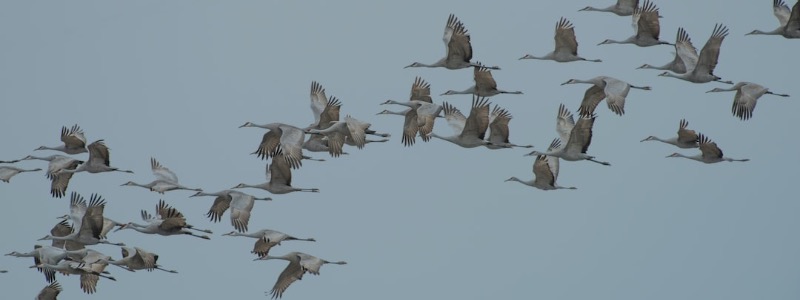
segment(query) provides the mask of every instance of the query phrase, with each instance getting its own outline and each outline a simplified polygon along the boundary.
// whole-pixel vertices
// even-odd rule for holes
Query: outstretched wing
[[[314,118],[315,125],[320,125],[320,117],[326,106],[327,100],[325,94],[325,89],[317,82],[313,80],[311,84],[310,95],[310,105]]]
[[[573,55],[577,55],[578,44],[575,36],[574,27],[570,21],[563,17],[556,24],[554,39],[555,39],[555,52],[571,53]]]
[[[174,172],[160,164],[156,159],[151,157],[151,169],[154,175],[160,180],[162,180],[178,184],[178,177]]]

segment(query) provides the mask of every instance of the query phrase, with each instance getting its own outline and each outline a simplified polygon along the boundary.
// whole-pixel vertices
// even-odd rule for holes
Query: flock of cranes
[[[240,236],[257,239],[251,252],[259,260],[285,260],[289,262],[267,294],[280,299],[291,284],[307,273],[318,275],[323,264],[347,264],[343,261],[330,261],[295,250],[284,255],[270,255],[270,251],[284,241],[317,241],[313,238],[300,238],[272,229],[249,230],[248,226],[256,201],[270,201],[272,197],[258,197],[238,190],[247,188],[256,189],[276,195],[298,192],[320,193],[319,188],[300,188],[292,186],[292,172],[301,170],[304,160],[326,161],[306,154],[327,152],[332,158],[350,154],[344,151],[346,145],[363,150],[368,143],[387,142],[390,135],[371,130],[371,124],[349,115],[340,116],[342,101],[333,96],[327,96],[320,82],[312,82],[309,97],[314,121],[306,127],[282,123],[259,124],[247,122],[240,126],[266,129],[253,153],[261,160],[269,160],[265,168],[266,181],[258,184],[241,183],[226,190],[211,192],[179,183],[178,175],[154,158],[150,158],[150,167],[155,179],[145,184],[129,181],[121,185],[140,187],[159,194],[176,191],[193,191],[192,197],[215,197],[206,216],[213,222],[220,222],[227,211],[234,230],[223,236]],[[10,252],[8,256],[34,258],[34,268],[42,272],[48,285],[41,290],[36,299],[55,299],[63,289],[55,274],[79,275],[81,289],[88,294],[95,293],[100,279],[117,280],[105,269],[110,264],[132,272],[141,270],[177,273],[160,265],[157,254],[143,249],[109,241],[107,235],[123,230],[163,236],[185,235],[208,240],[212,231],[193,227],[179,210],[160,199],[153,213],[141,209],[140,216],[144,223],[114,221],[105,215],[106,198],[92,193],[88,200],[73,190],[70,194],[69,210],[42,240],[50,240],[52,245],[37,245],[29,252]],[[445,68],[452,70],[473,68],[474,84],[465,90],[448,90],[439,96],[466,94],[473,96],[468,115],[449,102],[436,103],[431,95],[431,85],[421,77],[414,78],[408,101],[387,100],[379,104],[406,106],[402,111],[383,110],[377,114],[403,115],[401,143],[408,148],[414,145],[418,136],[424,143],[438,138],[464,148],[484,147],[494,150],[534,147],[510,142],[509,122],[514,118],[508,110],[489,102],[489,97],[505,94],[518,95],[523,92],[499,89],[491,71],[501,69],[474,61],[470,35],[462,22],[452,13],[446,21],[443,39],[446,49],[446,56],[431,64],[415,62],[405,67]],[[743,120],[751,119],[758,98],[766,94],[787,97],[754,83],[726,81],[714,74],[722,43],[728,35],[728,27],[717,23],[705,45],[698,53],[685,29],[678,28],[674,44],[661,39],[659,19],[663,18],[653,1],[618,0],[615,5],[605,8],[586,7],[580,11],[603,11],[633,18],[634,35],[622,41],[607,39],[599,44],[633,44],[640,47],[670,45],[675,48],[674,60],[662,66],[642,65],[640,69],[665,70],[659,76],[673,77],[696,84],[715,82],[732,85],[732,88],[714,88],[707,93],[736,91],[731,114]],[[562,84],[589,84],[577,110],[577,121],[566,105],[561,104],[556,115],[556,138],[551,141],[546,151],[532,151],[524,156],[536,156],[532,166],[533,180],[525,180],[514,177],[507,179],[542,190],[577,189],[557,184],[560,161],[588,161],[607,166],[612,165],[589,154],[597,107],[604,99],[609,110],[619,116],[625,115],[625,103],[631,89],[650,91],[651,87],[635,85],[607,76],[598,76],[587,80],[571,79]],[[34,150],[62,152],[67,155],[29,156],[0,163],[11,164],[26,160],[43,160],[49,162],[45,175],[50,182],[50,193],[55,199],[67,196],[70,179],[78,173],[134,172],[112,166],[109,149],[102,138],[89,144],[83,130],[77,125],[62,128],[59,146],[42,146]],[[640,141],[658,141],[684,149],[698,148],[701,154],[691,155],[674,153],[666,157],[681,157],[705,163],[748,161],[724,156],[722,150],[708,136],[688,128],[688,121],[681,119],[676,136],[665,138],[650,136]],[[603,62],[579,56],[574,25],[563,17],[555,24],[555,49],[544,56],[525,55],[519,59],[552,60],[561,63],[581,61]],[[747,35],[780,35],[786,38],[800,38],[800,0],[791,9],[781,0],[773,0],[773,10],[781,26],[769,32],[755,30]],[[39,172],[41,168],[26,169],[5,165],[0,167],[0,180],[8,183],[12,177],[24,172]],[[120,246],[121,258],[116,259],[87,247],[100,244]],[[438,119],[443,119],[455,132],[450,137],[433,132]],[[88,152],[88,159],[74,157]],[[370,135],[383,138],[369,140]]]

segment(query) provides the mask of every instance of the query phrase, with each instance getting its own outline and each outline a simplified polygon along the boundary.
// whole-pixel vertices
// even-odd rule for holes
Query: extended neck
[[[607,12],[613,12],[612,7],[604,8],[597,8],[589,6],[588,6],[578,11],[590,11]]]
[[[534,180],[527,180],[529,181],[522,180],[518,178],[514,177],[513,177],[506,181],[513,181],[518,182],[525,185],[530,186],[534,186]]]
[[[412,108],[414,108],[414,106],[412,102],[401,102],[394,100],[388,100],[382,104],[393,104],[406,106]]]
[[[154,186],[155,186],[156,181],[146,184],[141,184],[134,182],[130,182],[127,184],[125,185],[130,186],[136,186],[144,188],[150,188]]]
[[[272,260],[277,259],[289,261],[292,261],[297,258],[292,254],[286,254],[288,255],[280,256],[270,256],[268,255],[264,257],[255,259],[256,260]]]
[[[472,94],[475,92],[476,88],[473,84],[471,87],[461,91],[450,90],[442,94],[442,95],[446,95],[465,94]]]
[[[263,232],[243,233],[236,232],[232,232],[225,235],[232,236],[241,236],[253,238],[260,238],[264,236],[264,234]]]
[[[619,41],[617,40],[607,39],[604,41],[598,44],[598,45],[611,44],[629,44],[633,43],[633,38],[635,37],[632,37],[625,40]]]
[[[428,64],[416,62],[412,64],[405,67],[405,68],[414,67],[420,67],[433,68],[440,67],[444,66],[444,62],[445,58],[444,58],[432,64]]]
[[[25,253],[13,252],[5,255],[11,256],[18,257],[33,257],[38,255],[38,251],[35,250],[27,253]]]
[[[387,114],[398,115],[405,116],[408,111],[408,110],[400,112],[394,111],[385,110],[382,112],[378,114]]]
[[[678,157],[689,159],[701,162],[705,162],[702,156],[703,155],[699,155],[689,156],[683,154],[677,153],[676,152],[675,156]]]
[[[663,139],[653,136],[648,140],[653,140],[658,141],[664,143],[675,145],[677,144],[677,138]]]
[[[63,145],[58,145],[60,146],[53,147],[45,146],[41,146],[34,150],[50,150],[63,151],[65,150],[65,146]]]
[[[202,191],[198,191],[198,192],[190,196],[190,197],[207,196],[212,196],[216,197],[221,195],[221,193],[207,193]]]
[[[562,152],[563,151],[548,151],[546,152],[534,151],[525,156],[540,156],[538,155],[549,156],[560,157]],[[566,148],[561,148],[562,150]]]
[[[254,185],[242,183],[233,188],[256,188],[263,189],[267,187],[269,183],[265,183],[257,184]],[[208,195],[200,195],[203,196],[210,196]]]
[[[51,161],[56,157],[54,156],[42,157],[30,155],[23,159],[26,160],[38,160]]]
[[[64,236],[54,236],[50,235],[42,239],[43,240],[70,240],[75,236],[77,235],[78,231],[74,231],[74,232],[68,235]]]
[[[430,136],[436,138],[451,142],[453,142],[456,140],[456,136],[450,137],[441,136],[435,133],[431,132]]]
[[[141,229],[148,227],[145,225],[140,224],[131,222],[127,224],[129,225],[123,228],[130,228],[138,231],[143,232]]]
[[[689,81],[683,76],[691,73],[688,72],[683,74],[677,75],[672,73],[666,72],[665,72],[660,75],[661,76],[670,77]]]
[[[520,60],[525,59],[547,60],[551,60],[554,58],[554,54],[552,52],[543,57],[540,57],[529,54],[527,54],[524,56],[520,58]]]
[[[249,122],[248,123],[240,127],[256,127],[260,128],[269,129],[269,124],[257,124]]]
[[[668,65],[657,67],[659,66],[654,66],[647,64],[645,64],[636,69],[647,69],[664,70],[669,70]]]
[[[573,79],[563,84],[590,84],[594,85],[595,84],[593,81],[587,80],[575,79]]]
[[[502,146],[512,147],[523,148],[532,148],[535,146],[531,145],[518,145],[509,143]]]
[[[781,35],[783,32],[783,27],[780,27],[776,29],[771,31],[769,31],[767,32],[759,30],[755,30],[747,34],[748,35]]]

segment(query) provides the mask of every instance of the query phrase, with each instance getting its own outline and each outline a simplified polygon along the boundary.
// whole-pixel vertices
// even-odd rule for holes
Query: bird
[[[63,144],[55,147],[41,146],[34,150],[54,150],[63,152],[71,155],[89,152],[86,147],[86,139],[83,130],[76,124],[69,128],[63,125],[60,138]]]
[[[338,121],[341,107],[342,104],[338,98],[331,96],[325,99],[325,91],[320,84],[312,81],[310,96],[311,100],[311,107],[315,120],[313,124],[310,125],[305,129],[314,128],[322,130],[330,127],[332,121]],[[330,152],[329,142],[323,135],[312,135],[303,143],[303,149],[315,152]],[[261,153],[258,154],[263,156]]]
[[[591,143],[592,135],[592,128],[597,115],[584,111],[578,120],[571,129],[566,145],[555,150],[551,150],[546,152],[533,151],[523,156],[529,156],[540,155],[557,157],[569,161],[575,161],[586,160],[607,166],[611,163],[595,160],[595,156],[591,156],[586,153]]]
[[[329,153],[332,157],[337,157],[342,154],[343,145],[345,144],[345,138],[350,138],[355,146],[357,146],[361,150],[367,142],[366,139],[366,135],[368,131],[378,135],[384,135],[388,136],[388,134],[378,134],[373,131],[369,131],[370,123],[363,122],[348,115],[347,115],[343,121],[332,121],[330,127],[320,130],[321,129],[309,128],[305,129],[305,132],[311,134],[323,135],[328,139]]]
[[[301,161],[304,157],[302,151],[305,138],[304,130],[294,126],[282,123],[256,124],[251,122],[247,122],[239,127],[257,127],[270,130],[264,134],[258,149],[254,154],[257,154],[263,159],[273,156],[276,148],[280,145],[283,150],[284,156],[292,169],[297,169],[302,165]]]
[[[638,6],[639,0],[617,0],[615,4],[611,6],[604,8],[596,8],[588,6],[578,11],[591,11],[608,12],[613,13],[619,16],[631,16],[635,10]]]
[[[97,262],[93,263],[77,262],[63,260],[56,264],[47,264],[41,263],[33,267],[49,269],[59,272],[66,275],[80,275],[80,286],[83,291],[88,294],[92,294],[96,292],[96,286],[99,280],[99,276],[110,280],[117,281],[114,277],[102,274],[102,269],[104,269],[103,263]]]
[[[105,270],[111,257],[93,249],[84,248],[74,251],[70,251],[70,255],[66,256],[65,260],[70,261],[84,263],[91,271],[103,274],[111,274]],[[99,278],[96,276],[91,274],[87,274],[88,280],[96,282]]]
[[[482,67],[474,67],[473,77],[474,77],[475,84],[466,90],[461,91],[449,90],[440,95],[472,94],[483,97],[489,97],[501,94],[524,94],[520,91],[506,91],[497,89],[497,84],[492,75],[490,69],[480,66]]]
[[[216,193],[208,193],[200,191],[189,197],[208,196],[212,196],[216,197],[211,207],[206,215],[212,222],[219,222],[223,213],[229,208],[231,209],[230,215],[231,223],[235,229],[241,232],[246,232],[247,230],[252,208],[255,200],[259,200],[268,201],[273,199],[269,197],[260,198],[239,191],[231,190],[224,190]]]
[[[200,235],[193,233],[189,230],[197,231],[212,234],[210,230],[195,229],[193,225],[187,224],[185,217],[176,209],[166,204],[163,200],[159,200],[156,209],[156,218],[145,210],[141,210],[141,218],[147,223],[146,225],[130,222],[123,225],[116,229],[115,232],[126,229],[132,229],[147,234],[156,234],[164,236],[179,235],[188,235],[208,240],[211,238],[206,235]]]
[[[532,169],[535,177],[533,180],[525,181],[516,177],[512,177],[504,181],[514,181],[543,190],[568,189],[577,189],[574,187],[565,187],[557,185],[556,182],[559,172],[559,158],[551,156],[538,155],[535,160]],[[556,137],[551,143],[547,151],[554,151],[561,147],[561,141]]]
[[[641,7],[636,7],[632,15],[634,35],[622,41],[607,39],[597,45],[610,44],[634,44],[640,47],[646,47],[660,45],[674,45],[670,43],[659,39],[660,33],[659,10],[653,2],[646,0]]]
[[[760,97],[766,94],[784,97],[789,97],[789,95],[771,92],[771,91],[763,86],[750,82],[739,82],[730,88],[714,88],[706,93],[717,92],[721,92],[736,91],[732,107],[732,114],[742,120],[747,120],[751,118],[757,102]]]
[[[402,140],[405,146],[412,146],[415,142],[415,137],[418,132],[424,142],[428,142],[431,139],[429,135],[432,131],[435,124],[435,119],[438,118],[443,110],[443,106],[423,100],[417,100],[413,99],[406,102],[395,101],[390,99],[380,105],[394,104],[406,106],[410,108],[405,114],[404,129]]]
[[[282,271],[272,289],[269,293],[273,299],[281,298],[288,287],[294,282],[302,279],[302,276],[307,272],[315,275],[319,275],[319,270],[322,265],[327,264],[337,264],[341,265],[348,264],[344,261],[338,261],[334,262],[325,260],[311,255],[300,252],[290,252],[282,256],[265,256],[254,259],[254,261],[261,260],[280,259],[290,261],[286,268]]]
[[[666,139],[662,139],[655,136],[649,136],[639,142],[650,141],[658,141],[676,146],[680,148],[699,148],[698,135],[696,131],[687,129],[689,123],[685,119],[681,119],[679,124],[679,128],[677,132],[677,136],[670,138]]]
[[[473,72],[475,84],[466,90],[461,91],[449,90],[440,95],[472,94],[483,97],[491,97],[500,94],[524,94],[520,91],[506,91],[497,89],[497,84],[492,75],[490,69],[480,66],[482,67],[474,67],[474,72]]]
[[[298,238],[279,231],[268,229],[262,229],[260,230],[248,233],[241,233],[233,231],[222,235],[225,236],[240,236],[253,238],[257,239],[251,252],[259,257],[263,257],[268,255],[271,248],[278,245],[283,241],[289,241],[293,240],[302,241],[308,241],[315,242],[315,238]]]
[[[735,162],[745,162],[750,160],[748,159],[735,159],[723,156],[722,150],[718,147],[716,143],[706,136],[699,132],[698,137],[699,143],[699,147],[701,154],[690,156],[686,156],[682,154],[678,153],[674,153],[666,157],[681,157],[694,160],[708,164],[722,162],[722,161]]]
[[[0,181],[4,182],[9,183],[11,178],[20,173],[27,172],[35,172],[43,170],[41,168],[29,169],[23,169],[11,166],[0,166]]]
[[[365,144],[374,143],[382,143],[387,142],[390,140],[388,139],[380,139],[374,140],[367,138],[365,138],[364,142]],[[351,138],[347,136],[345,136],[344,143],[345,145],[358,147],[358,144]]]
[[[57,237],[65,237],[70,234],[74,233],[74,228],[66,220],[62,220],[57,223],[52,227],[50,231],[50,235]],[[79,250],[85,248],[84,244],[78,242],[73,240],[51,239],[51,246],[60,249],[64,249],[69,251],[74,250]]]
[[[190,188],[179,184],[177,175],[172,171],[165,167],[154,158],[151,157],[150,163],[152,172],[156,177],[157,179],[146,184],[140,184],[132,181],[128,181],[120,186],[136,186],[146,188],[151,191],[163,194],[168,191],[179,190],[199,191],[202,189],[196,188]]]
[[[556,24],[554,40],[555,40],[555,49],[551,52],[542,57],[539,57],[527,54],[519,59],[526,59],[551,60],[561,63],[577,61],[602,62],[602,59],[588,59],[578,56],[578,43],[575,36],[574,25],[567,19],[562,16]]]
[[[146,270],[150,272],[154,270],[159,270],[170,273],[178,273],[177,271],[165,269],[157,263],[159,257],[157,254],[151,253],[138,247],[121,247],[122,259],[116,260],[112,259],[108,261],[109,264],[118,266],[129,271],[134,272],[137,270]]]
[[[81,164],[85,161],[75,159],[62,155],[53,155],[42,157],[29,155],[20,160],[42,160],[49,161],[46,177],[51,180],[51,185],[50,192],[53,197],[60,198],[66,194],[66,190],[73,173],[63,173],[59,174],[59,171],[63,169],[72,170],[76,169]]]
[[[724,81],[719,77],[713,74],[713,72],[717,65],[721,44],[728,33],[727,27],[721,24],[716,24],[711,36],[699,53],[699,57],[695,56],[689,51],[685,51],[687,47],[678,50],[677,53],[685,63],[686,72],[682,74],[673,74],[669,72],[662,72],[659,76],[673,77],[694,83],[707,83],[713,81],[728,84],[734,84],[730,81]]]
[[[490,143],[485,145],[488,149],[501,149],[517,147],[524,148],[533,148],[533,145],[517,145],[509,142],[509,129],[508,125],[513,116],[506,110],[495,105],[489,117],[489,124],[488,128],[490,133],[487,139]]]
[[[559,106],[559,108],[556,120],[556,131],[559,135],[560,141],[568,141],[575,124],[574,118],[572,112],[567,109],[565,105],[562,102]],[[560,147],[555,147],[554,150],[558,148]]]
[[[69,169],[63,169],[59,170],[58,174],[83,172],[85,171],[89,173],[114,172],[134,173],[130,170],[123,170],[110,166],[110,160],[109,149],[102,139],[89,144],[87,147],[89,151],[89,159],[85,162],[81,164],[76,168],[71,170]]]
[[[788,39],[793,39],[800,38],[800,1],[797,1],[790,11],[789,7],[788,7],[783,0],[773,0],[773,12],[779,23],[779,27],[771,31],[766,32],[759,30],[755,30],[745,35],[780,35]]]
[[[583,100],[579,109],[579,113],[585,112],[592,115],[599,102],[605,99],[609,109],[617,115],[622,116],[625,112],[624,107],[626,98],[631,88],[646,90],[651,90],[650,86],[636,86],[615,78],[607,76],[598,76],[587,80],[571,79],[561,84],[561,85],[582,83],[594,85],[585,92]]]
[[[63,290],[61,284],[55,281],[49,284],[42,289],[37,296],[36,300],[56,300],[58,296]]]
[[[417,76],[412,84],[408,102],[400,102],[389,100],[380,104],[396,104],[408,106],[409,108],[403,111],[399,112],[384,110],[377,114],[391,114],[404,116],[403,133],[401,138],[401,142],[404,146],[409,147],[414,145],[416,141],[416,137],[422,127],[422,132],[428,133],[433,127],[436,118],[442,117],[440,113],[442,109],[440,105],[434,104],[430,95],[430,84],[422,78]],[[425,143],[431,139],[423,134],[420,135]]]
[[[272,162],[266,165],[266,182],[260,184],[252,185],[241,183],[231,189],[244,188],[257,188],[265,190],[273,194],[284,194],[294,192],[319,192],[319,189],[315,188],[296,188],[291,186],[292,175],[291,170],[287,162],[282,158],[282,154],[280,153],[273,157]]]
[[[36,265],[41,263],[50,264],[56,264],[71,254],[76,254],[76,252],[50,246],[35,245],[33,251],[23,253],[15,251],[5,254],[5,256],[12,256],[20,258],[29,257],[33,257]],[[55,271],[38,268],[38,271],[43,273],[47,282],[55,282]]]
[[[313,152],[329,152],[330,148],[326,137],[322,135],[315,135],[311,134],[308,138],[303,144],[303,149]],[[342,152],[343,155],[347,155],[350,153]],[[324,160],[323,158],[319,160]]]
[[[686,64],[695,65],[698,59],[697,49],[693,45],[689,36],[683,28],[678,28],[676,39],[674,57],[672,61],[662,66],[653,66],[648,64],[644,64],[636,69],[653,69],[670,71],[679,74],[685,74],[688,68]],[[687,62],[681,57],[681,53],[684,53],[684,56],[688,58]]]
[[[448,123],[454,131],[455,135],[451,136],[441,136],[431,132],[430,136],[445,140],[464,148],[472,148],[492,144],[492,142],[484,140],[486,131],[489,125],[489,104],[487,98],[473,95],[472,106],[469,117],[465,117],[457,108],[446,102],[443,103],[444,116]]]
[[[314,117],[314,122],[308,127],[315,127],[321,124],[327,124],[326,120],[322,120],[325,110],[328,109],[332,102],[333,102],[336,108],[340,107],[341,105],[337,99],[333,97],[329,98],[326,98],[325,91],[321,84],[316,81],[312,81],[310,91],[310,106],[312,113]],[[338,120],[338,111],[336,114]]]
[[[462,69],[464,68],[481,66],[470,62],[473,55],[469,33],[463,24],[454,14],[450,14],[444,30],[443,40],[446,47],[445,57],[432,64],[427,64],[415,62],[404,68],[415,67],[423,67],[432,68],[443,67],[452,70]],[[486,68],[498,70],[501,69],[496,66]]]
[[[325,102],[325,106],[317,117],[315,108],[315,117],[319,118],[315,123],[303,129],[304,132],[310,129],[323,130],[328,129],[340,120],[340,113],[341,103],[338,98],[332,96]],[[303,144],[303,148],[316,152],[331,152],[335,150],[331,148],[330,139],[320,134],[311,134],[308,140]],[[364,138],[363,143],[348,139],[346,135],[343,141],[343,146],[345,144],[358,147],[363,149],[364,144],[376,142],[385,142],[389,139],[372,140]],[[324,99],[324,90],[315,90],[321,87],[312,85],[312,103],[318,103],[320,99]],[[388,134],[378,133],[367,128],[363,131],[366,134],[388,137]],[[273,155],[278,151],[273,150]],[[346,154],[344,151],[338,154]],[[309,158],[304,156],[304,160]],[[319,159],[321,162],[325,159]]]
[[[411,93],[407,102],[401,102],[392,100],[388,100],[380,104],[396,104],[410,107],[403,112],[392,112],[385,110],[377,114],[392,114],[401,115],[405,117],[403,124],[403,135],[400,141],[404,146],[408,147],[413,146],[418,132],[423,142],[427,142],[431,139],[428,135],[433,129],[436,118],[441,118],[442,106],[434,103],[431,97],[431,85],[421,77],[417,76],[411,86]]]
[[[74,227],[80,227],[87,208],[85,199],[77,193],[73,192],[70,198],[70,213],[58,218],[66,220],[68,219],[72,221]],[[107,239],[107,234],[113,229],[122,225],[123,224],[103,216],[102,227],[99,234],[99,239]],[[61,225],[58,223],[51,233],[54,236],[65,236],[71,233],[72,227],[68,228],[69,230],[62,228],[57,228]],[[82,243],[78,247],[83,248]],[[66,247],[68,249],[75,247]],[[53,232],[59,232],[57,234]]]
[[[103,214],[106,202],[104,198],[97,194],[91,194],[89,202],[81,212],[79,206],[72,203],[86,202],[79,194],[72,192],[71,197],[71,209],[73,213],[72,217],[74,221],[81,220],[73,225],[79,229],[65,236],[58,236],[48,235],[38,240],[69,240],[84,245],[109,244],[111,245],[124,246],[124,243],[113,243],[108,241],[101,237],[105,220]]]

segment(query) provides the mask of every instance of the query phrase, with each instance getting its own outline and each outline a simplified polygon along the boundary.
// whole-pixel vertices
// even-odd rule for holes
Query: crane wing
[[[555,52],[571,53],[573,55],[577,55],[578,44],[575,36],[574,27],[570,21],[563,17],[556,23],[554,39],[555,39]]]
[[[556,131],[557,131],[559,135],[561,140],[568,141],[572,129],[575,125],[573,115],[566,107],[563,103],[559,105],[559,111],[557,117]]]
[[[160,164],[156,159],[151,157],[151,169],[154,175],[160,180],[167,181],[173,183],[178,183],[178,177],[174,172]]]
[[[326,106],[327,100],[325,96],[325,91],[323,87],[317,81],[312,81],[310,91],[310,107],[312,111],[314,118],[314,124],[316,125],[320,124],[320,117]]]

